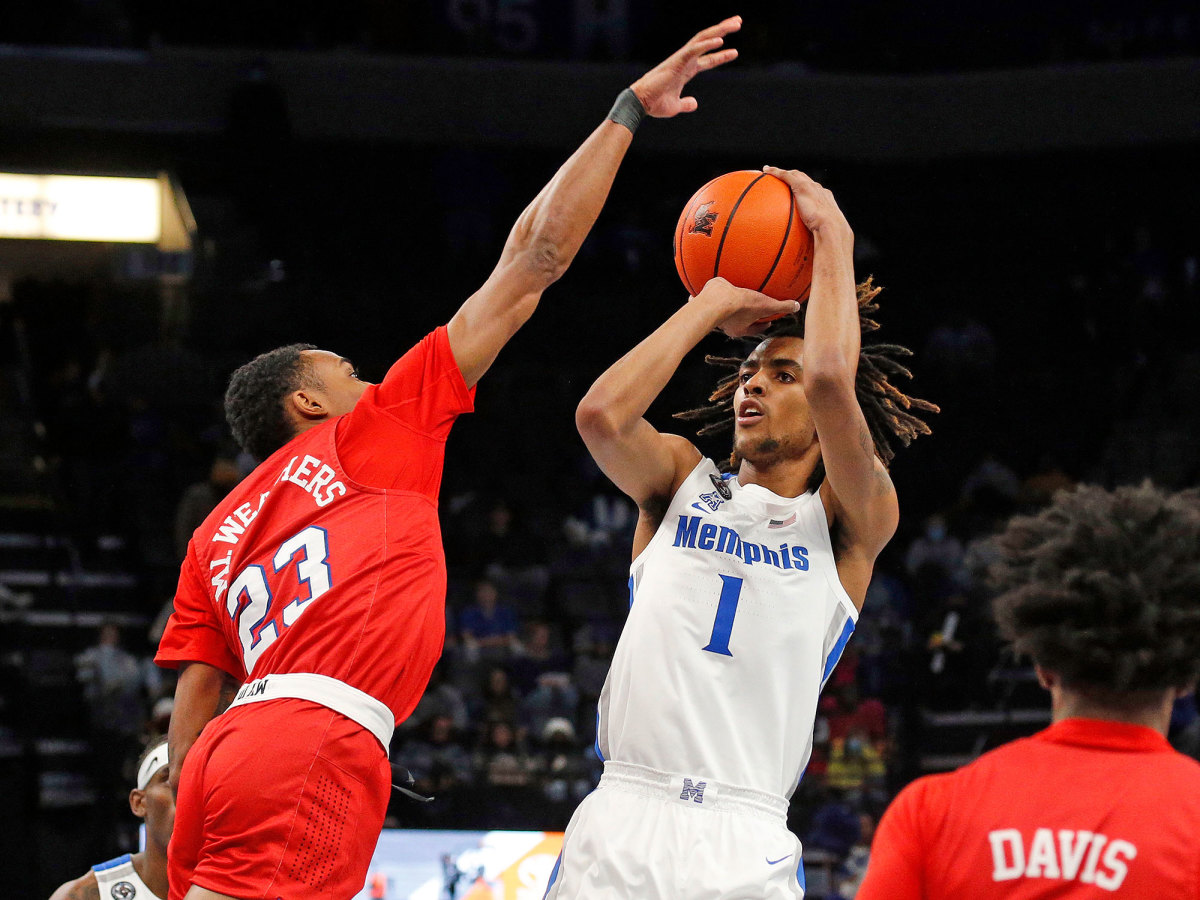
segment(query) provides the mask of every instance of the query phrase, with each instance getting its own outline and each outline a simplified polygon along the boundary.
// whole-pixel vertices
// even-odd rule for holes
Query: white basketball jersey
[[[131,855],[126,854],[122,856],[93,867],[99,889],[100,900],[162,900],[147,887],[138,875],[133,865]]]
[[[733,475],[722,476],[711,460],[703,459],[677,491],[653,539],[631,565],[629,613],[600,699],[597,749],[603,758],[670,772],[692,773],[790,798],[809,760],[818,696],[852,634],[858,613],[838,578],[825,512],[817,491],[794,499],[781,497],[758,485],[741,485]]]

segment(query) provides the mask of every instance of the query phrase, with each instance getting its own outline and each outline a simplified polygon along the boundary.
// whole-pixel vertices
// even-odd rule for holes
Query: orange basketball
[[[688,293],[696,295],[710,278],[721,276],[736,286],[753,289],[780,300],[806,300],[811,287],[813,256],[812,233],[802,224],[790,187],[779,178],[759,171],[734,171],[714,179],[697,191],[685,206],[675,232],[675,264]]]

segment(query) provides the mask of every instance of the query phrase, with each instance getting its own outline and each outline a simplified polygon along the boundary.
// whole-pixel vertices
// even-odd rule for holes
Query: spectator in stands
[[[466,733],[470,723],[467,704],[461,691],[446,679],[446,664],[444,658],[434,668],[425,692],[413,712],[401,727],[401,733],[426,726],[433,718],[444,717],[449,719],[456,733]]]
[[[547,800],[555,804],[563,804],[564,818],[568,818],[574,807],[593,788],[592,770],[584,754],[593,755],[591,748],[585,751],[581,750],[578,744],[574,727],[568,718],[552,718],[546,721],[540,733],[544,760],[543,777],[543,789]]]
[[[910,544],[905,557],[905,569],[913,577],[927,568],[935,570],[947,578],[954,578],[959,572],[963,563],[964,549],[962,543],[953,535],[949,533],[946,518],[943,514],[938,513],[927,518],[923,532]]]
[[[546,672],[540,676],[534,689],[524,697],[521,705],[522,719],[530,734],[541,735],[548,722],[554,719],[562,719],[573,723],[578,711],[579,703],[579,695],[571,680],[570,674],[566,672]]]
[[[887,797],[885,793],[887,769],[882,749],[871,741],[865,729],[856,725],[844,737],[831,740],[829,756],[825,776],[826,783],[832,788],[843,791],[854,791],[858,795],[866,795],[876,801],[886,801]]]
[[[400,759],[414,776],[414,790],[427,796],[438,796],[463,785],[471,784],[474,779],[474,762],[470,753],[459,740],[459,733],[450,715],[436,713],[425,720],[417,736],[406,742],[393,754],[393,758]]]
[[[854,731],[860,732],[870,744],[882,754],[885,750],[888,736],[886,712],[883,703],[874,698],[860,698],[857,683],[849,682],[838,686],[833,693],[827,692],[822,704],[832,700],[831,707],[826,714],[830,740],[844,740]]]
[[[108,621],[99,628],[98,643],[86,649],[75,658],[76,676],[82,686],[88,709],[95,775],[102,798],[101,809],[112,814],[114,794],[118,792],[124,797],[124,765],[140,751],[139,739],[146,715],[148,699],[156,693],[161,683],[157,670],[145,659],[140,659],[122,647],[120,627]]]
[[[803,841],[805,850],[823,850],[833,855],[840,863],[860,838],[860,824],[858,808],[860,797],[857,793],[839,790],[829,787],[822,792],[821,801],[814,813],[807,833]]]
[[[875,816],[868,812],[862,810],[859,814],[859,838],[852,847],[836,873],[837,897],[849,899],[854,898],[867,870],[871,842],[874,836],[876,824]]]
[[[540,767],[538,759],[529,755],[525,750],[513,722],[506,720],[497,720],[490,722],[475,757],[474,767],[479,779],[490,786],[506,787],[525,786],[531,784]]]
[[[237,449],[233,447],[221,447],[216,452],[207,478],[191,485],[185,490],[176,508],[174,525],[175,547],[177,558],[181,560],[186,555],[188,540],[216,505],[242,479],[242,472],[239,467]]]
[[[498,721],[516,723],[519,710],[519,698],[511,683],[506,670],[500,666],[492,666],[487,672],[483,682],[481,694],[476,703],[476,712],[473,718],[478,725],[485,725]]]
[[[545,619],[533,619],[524,623],[524,636],[516,654],[507,667],[516,690],[526,695],[536,687],[540,676],[548,672],[570,672],[572,664],[568,655],[555,639],[551,625]]]
[[[544,568],[546,557],[543,542],[517,518],[508,502],[501,497],[493,503],[487,513],[485,530],[473,541],[470,551],[471,558],[471,568],[474,574],[500,580],[530,568]]]
[[[501,602],[496,584],[488,578],[482,578],[475,583],[473,603],[464,608],[458,618],[465,656],[469,662],[506,662],[518,646],[518,623],[515,611],[507,604]]]

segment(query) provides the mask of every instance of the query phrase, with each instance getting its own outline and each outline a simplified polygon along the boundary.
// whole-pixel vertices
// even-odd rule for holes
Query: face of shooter
[[[776,463],[802,457],[817,438],[802,383],[802,360],[804,340],[798,337],[778,337],[761,342],[747,358],[739,370],[739,383],[734,396],[734,450],[738,457],[760,468],[767,468]]]

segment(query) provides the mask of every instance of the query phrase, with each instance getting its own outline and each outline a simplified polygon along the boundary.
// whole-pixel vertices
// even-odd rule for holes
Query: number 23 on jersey
[[[259,657],[280,635],[274,614],[277,609],[270,582],[287,567],[294,565],[301,588],[300,594],[290,599],[283,608],[279,621],[285,629],[295,622],[311,602],[326,592],[331,587],[331,575],[328,563],[328,532],[319,526],[308,526],[281,544],[272,558],[270,575],[263,565],[253,564],[243,569],[229,586],[226,602],[227,612],[236,625],[246,671],[251,672]]]

